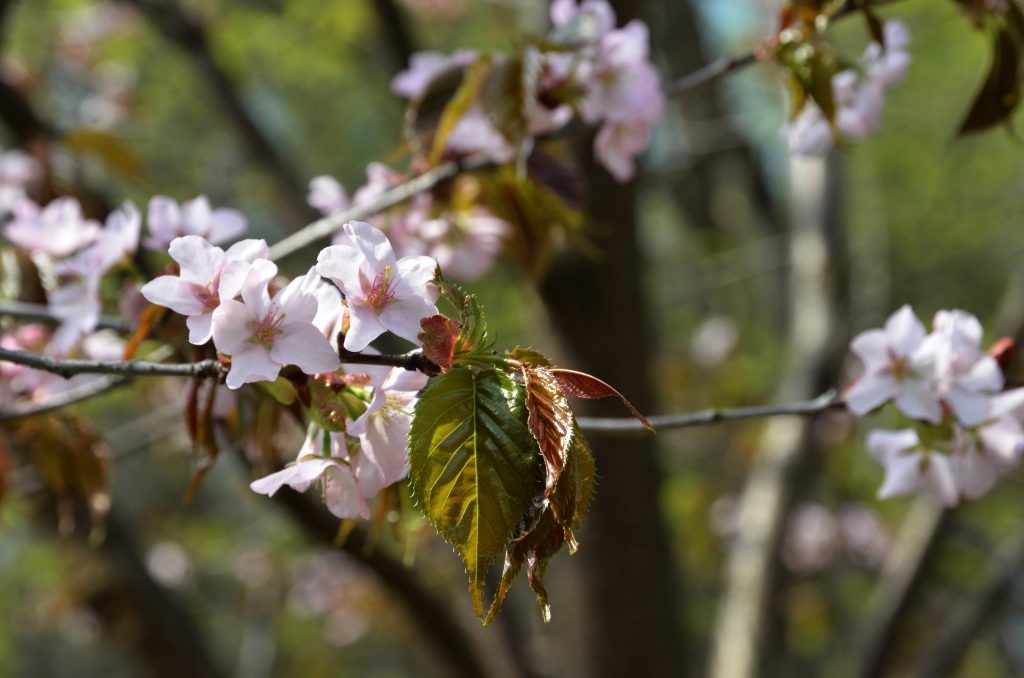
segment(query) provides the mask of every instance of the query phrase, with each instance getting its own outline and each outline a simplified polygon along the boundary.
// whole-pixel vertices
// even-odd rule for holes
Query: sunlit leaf
[[[549,501],[554,493],[556,483],[564,468],[573,436],[573,415],[566,397],[555,380],[545,359],[534,361],[523,351],[518,351],[519,358],[526,396],[525,402],[528,412],[528,422],[530,430],[537,442],[544,460],[545,472],[545,496]]]
[[[487,570],[503,552],[539,487],[540,460],[535,443],[527,427],[523,388],[507,374],[497,370],[478,371],[464,367],[457,367],[436,378],[416,404],[409,442],[410,478],[415,499],[436,529],[462,556],[468,573],[473,609],[482,617],[484,579]]]
[[[436,282],[444,298],[448,300],[459,314],[459,324],[461,329],[455,343],[453,359],[469,356],[475,353],[480,353],[490,350],[493,344],[488,334],[486,320],[482,306],[475,295],[467,292],[459,285],[447,279],[439,277]]]
[[[607,397],[618,397],[633,416],[639,420],[647,429],[653,432],[654,428],[640,412],[616,389],[596,377],[577,371],[561,369],[551,369],[551,375],[563,393],[570,396],[588,399],[599,399]]]

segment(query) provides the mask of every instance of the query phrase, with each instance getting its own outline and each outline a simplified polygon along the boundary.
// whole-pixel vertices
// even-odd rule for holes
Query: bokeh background
[[[52,518],[34,510],[31,473],[15,474],[0,511],[0,676],[232,675],[243,676],[557,676],[694,675],[741,658],[752,636],[725,623],[759,604],[759,675],[1020,675],[1024,670],[1024,550],[1020,525],[1021,475],[1012,473],[985,500],[945,513],[923,502],[875,500],[882,473],[863,448],[863,429],[845,415],[722,424],[635,440],[597,440],[599,494],[576,556],[559,555],[549,570],[553,622],[541,624],[530,591],[519,581],[499,621],[485,629],[473,618],[460,562],[429,527],[406,515],[389,522],[374,544],[332,549],[332,534],[248,489],[249,469],[224,453],[191,504],[182,502],[193,464],[182,422],[180,382],[156,380],[80,407],[107,439],[115,458],[112,522],[104,547],[56,536]],[[612,382],[646,412],[809,399],[853,373],[844,349],[851,333],[877,325],[897,306],[911,302],[923,318],[940,308],[963,308],[981,317],[993,338],[1024,333],[1024,242],[1020,227],[1024,167],[1019,139],[1002,129],[957,140],[954,133],[987,69],[988,42],[949,1],[903,0],[882,11],[909,23],[914,60],[907,81],[891,91],[882,133],[818,160],[791,160],[777,134],[786,114],[781,73],[762,64],[671,101],[669,117],[657,128],[637,182],[620,187],[579,152],[588,192],[587,249],[566,242],[539,276],[504,260],[476,285],[501,346],[532,345]],[[195,23],[181,23],[165,2],[4,1],[2,79],[29,102],[48,132],[5,117],[7,146],[60,139],[57,172],[116,201],[166,194],[182,200],[200,193],[246,212],[256,236],[273,241],[311,220],[304,185],[314,175],[331,173],[351,188],[361,185],[368,161],[398,157],[404,103],[387,86],[413,49],[511,48],[521,34],[545,30],[548,9],[542,0],[180,0]],[[639,0],[615,3],[621,17],[650,21],[655,59],[667,79],[692,72],[718,55],[744,52],[773,29],[777,7],[767,0]],[[835,25],[837,42],[858,55],[868,38],[862,21]],[[446,648],[424,629],[454,620],[459,648]],[[427,593],[434,604],[412,613],[405,585]],[[306,271],[310,257],[290,261],[292,274]]]

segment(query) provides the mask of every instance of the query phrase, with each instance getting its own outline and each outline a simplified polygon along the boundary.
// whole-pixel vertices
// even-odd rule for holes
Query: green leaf
[[[356,420],[366,410],[366,403],[353,394],[350,389],[339,383],[327,383],[316,377],[308,382],[311,399],[310,413],[313,423],[324,430],[332,432],[344,432],[346,425],[346,419]]]
[[[292,382],[284,377],[278,377],[274,382],[260,382],[260,386],[280,404],[286,406],[291,405],[295,400],[297,396],[297,392]]]
[[[507,374],[498,370],[477,371],[464,367],[457,367],[435,379],[416,404],[409,440],[410,477],[414,497],[438,532],[455,547],[465,562],[474,610],[482,617],[484,579],[487,570],[502,553],[537,491],[540,477],[540,458],[526,423],[523,388]]]
[[[550,607],[543,579],[548,563],[567,542],[572,555],[578,547],[573,532],[580,526],[591,503],[595,487],[595,465],[591,449],[580,431],[576,427],[565,470],[558,480],[553,498],[524,522],[529,526],[506,549],[504,569],[497,591],[484,623],[489,623],[496,617],[511,586],[523,565],[527,565],[527,580],[536,595],[542,618],[546,622],[550,621]]]
[[[539,53],[535,48],[527,46],[516,56],[497,65],[492,69],[483,86],[482,103],[489,119],[507,141],[517,150],[521,159],[525,159],[524,151],[530,138],[529,125],[530,109],[534,104],[534,98],[542,64]]]

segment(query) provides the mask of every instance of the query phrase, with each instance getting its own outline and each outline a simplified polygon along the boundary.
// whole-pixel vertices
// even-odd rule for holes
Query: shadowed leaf
[[[640,412],[618,391],[608,384],[597,378],[587,374],[571,370],[559,369],[552,369],[550,373],[564,394],[571,396],[588,399],[599,399],[613,396],[619,398],[632,415],[636,418],[649,430],[654,432],[654,428]]]
[[[549,368],[545,366],[530,365],[524,362],[521,367],[526,395],[525,401],[528,412],[528,422],[530,430],[537,442],[544,460],[545,472],[545,497],[550,501],[554,492],[556,483],[564,468],[572,439],[574,419],[567,399],[554,379]]]
[[[491,68],[491,58],[487,55],[482,55],[466,69],[462,82],[455,94],[446,105],[442,113],[435,132],[432,146],[428,161],[430,165],[436,165],[442,157],[448,140],[458,123],[480,98],[480,94]]]
[[[1019,65],[1020,57],[1020,44],[1009,27],[1003,27],[994,33],[993,42],[992,62],[987,76],[958,132],[960,136],[986,129],[1008,120],[1018,105],[1021,98]]]
[[[476,371],[465,367],[457,367],[436,378],[417,401],[409,441],[410,478],[413,495],[434,527],[462,556],[468,573],[473,608],[479,617],[483,612],[483,590],[486,571],[503,552],[538,488],[539,460],[535,444],[527,427],[523,388],[506,373],[495,370]]]

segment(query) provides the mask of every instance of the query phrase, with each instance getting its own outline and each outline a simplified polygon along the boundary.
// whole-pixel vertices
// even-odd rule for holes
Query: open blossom
[[[267,256],[268,248],[264,240],[244,240],[233,245],[226,251],[212,245],[200,236],[190,235],[174,239],[169,246],[169,254],[179,265],[179,275],[163,275],[146,284],[140,293],[152,303],[169,308],[179,314],[187,316],[190,344],[203,345],[211,339],[213,313],[225,299],[231,299],[237,296],[253,262]],[[276,273],[276,267],[269,275]]]
[[[276,266],[265,259],[258,259],[252,265],[240,285],[241,300],[222,299],[212,318],[214,343],[219,351],[231,356],[231,368],[225,380],[229,388],[236,389],[246,383],[276,380],[282,366],[288,364],[295,365],[308,375],[334,371],[339,367],[339,360],[331,344],[313,324],[317,311],[317,298],[301,288],[304,281],[296,279],[271,298],[268,287],[270,280],[276,273]]]
[[[425,387],[428,378],[420,372],[384,366],[366,365],[346,365],[342,366],[347,375],[364,376],[369,382],[367,387],[371,392],[371,400],[363,414],[358,418],[347,425],[346,430],[352,435],[360,435],[366,431],[368,423],[375,414],[383,410],[389,401],[389,397],[394,398],[402,393],[401,397],[412,396]]]
[[[369,518],[369,510],[365,500],[360,494],[352,468],[345,458],[347,454],[344,434],[311,431],[303,444],[295,461],[286,468],[251,483],[250,487],[255,492],[272,496],[286,485],[299,492],[304,492],[318,481],[323,484],[325,503],[332,514],[341,519],[354,517]]]
[[[154,196],[149,203],[147,217],[149,236],[145,242],[147,248],[158,251],[166,251],[170,244],[175,238],[188,235],[200,236],[215,245],[237,239],[247,230],[247,222],[243,214],[237,210],[224,208],[213,209],[205,196],[199,196],[180,205],[173,199],[163,196]]]
[[[937,423],[943,418],[937,386],[934,362],[930,352],[922,350],[926,336],[925,327],[906,304],[887,319],[884,329],[868,330],[855,337],[850,348],[865,364],[865,372],[845,393],[845,402],[852,413],[861,416],[891,400],[895,400],[897,405],[907,416]]]
[[[384,405],[369,415],[365,430],[359,434],[360,448],[356,475],[357,483],[361,496],[368,499],[376,495],[384,488],[405,478],[409,469],[406,448],[411,427],[413,411],[417,398],[409,384],[393,383],[390,387],[386,385],[382,390]]]
[[[4,229],[3,233],[5,238],[16,245],[30,252],[42,252],[56,258],[63,258],[93,242],[100,230],[100,225],[96,221],[84,219],[79,201],[72,197],[64,197],[53,200],[43,208],[28,200],[18,201],[13,210],[13,220]]]
[[[384,233],[366,223],[350,222],[343,227],[347,238],[323,250],[318,257],[317,272],[333,281],[345,295],[350,317],[350,326],[343,345],[349,351],[360,351],[386,330],[417,344],[421,318],[438,313],[435,304],[438,292],[433,282],[437,263],[428,257],[416,256],[397,259],[390,243]]]
[[[600,37],[614,29],[616,20],[614,11],[609,3],[605,0],[584,0],[578,4],[576,0],[555,0],[551,3],[550,12],[550,18],[555,28],[564,28],[575,22],[590,21],[593,25],[595,37]]]
[[[864,52],[859,69],[848,69],[833,75],[832,84],[836,110],[835,125],[842,137],[848,139],[861,139],[875,133],[881,124],[886,89],[901,82],[905,78],[911,58],[906,49],[910,40],[909,31],[902,22],[892,21],[884,25],[885,47],[873,41]],[[791,153],[798,155],[821,155],[831,149],[835,141],[832,126],[815,102],[807,102],[798,116],[782,128],[782,133]]]
[[[874,458],[885,467],[885,479],[877,495],[882,499],[921,492],[945,506],[955,506],[959,500],[959,492],[952,459],[946,454],[923,446],[913,428],[900,431],[875,430],[870,433],[866,442]]]

